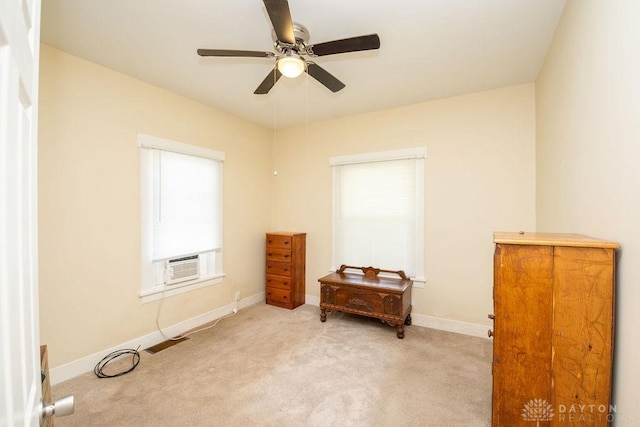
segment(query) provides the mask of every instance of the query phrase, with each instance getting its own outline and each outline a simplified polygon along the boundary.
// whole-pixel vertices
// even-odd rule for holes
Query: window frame
[[[338,267],[336,257],[336,225],[334,220],[336,213],[336,189],[338,166],[342,166],[365,163],[410,159],[416,159],[415,170],[416,190],[415,201],[415,231],[416,235],[415,248],[415,261],[416,275],[412,279],[416,288],[423,288],[426,282],[424,267],[424,213],[424,194],[425,190],[424,179],[424,173],[426,154],[426,147],[414,147],[402,149],[330,157],[329,161],[332,171],[332,249],[331,260],[332,264],[331,271],[335,271]]]
[[[141,288],[139,294],[142,304],[153,301],[221,283],[225,276],[222,259],[223,255],[223,247],[216,254],[216,265],[219,269],[208,276],[171,285],[154,285],[154,263],[151,255],[153,248],[153,189],[154,185],[153,156],[153,150],[161,150],[215,160],[221,163],[221,169],[220,190],[222,195],[223,187],[225,153],[219,151],[145,134],[138,134],[137,143],[140,153],[141,180],[140,185],[141,207]],[[222,214],[220,220],[223,226],[223,219]]]

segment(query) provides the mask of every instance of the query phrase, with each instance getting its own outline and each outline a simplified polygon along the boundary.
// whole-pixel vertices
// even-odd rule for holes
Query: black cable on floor
[[[111,378],[121,376],[126,374],[132,371],[136,368],[140,361],[140,354],[138,351],[139,347],[136,349],[128,349],[118,350],[111,353],[106,356],[95,366],[94,371],[95,375],[99,378]],[[107,364],[118,358],[128,354],[132,354],[132,366],[127,370],[114,374],[105,374],[103,371]]]

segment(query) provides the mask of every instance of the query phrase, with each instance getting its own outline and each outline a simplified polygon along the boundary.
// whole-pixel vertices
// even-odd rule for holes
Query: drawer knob
[[[488,314],[488,318],[492,320],[496,319],[495,318],[495,315],[493,314]]]
[[[494,334],[492,330],[490,328],[488,331],[488,337],[490,338],[494,336]]]

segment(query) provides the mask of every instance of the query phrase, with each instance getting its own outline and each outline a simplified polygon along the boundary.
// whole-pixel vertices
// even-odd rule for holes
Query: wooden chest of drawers
[[[305,303],[305,267],[306,233],[278,232],[266,233],[266,303],[289,309],[295,308]]]
[[[318,279],[321,285],[321,300],[320,305],[322,322],[326,322],[327,312],[335,311],[356,314],[379,319],[389,325],[397,328],[397,338],[404,339],[404,325],[411,325],[411,299],[412,281],[406,277],[404,272],[383,270],[370,267],[353,267],[342,265],[338,271]],[[393,273],[398,274],[400,278],[394,278],[378,276],[379,272]],[[348,268],[361,270],[365,274],[344,273]]]

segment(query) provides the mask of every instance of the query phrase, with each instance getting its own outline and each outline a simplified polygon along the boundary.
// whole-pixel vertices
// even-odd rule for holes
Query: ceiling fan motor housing
[[[305,44],[308,43],[309,39],[309,32],[307,28],[300,24],[294,23],[293,26],[294,36],[297,42],[301,42]]]
[[[278,40],[275,30],[272,30],[272,37],[275,46],[279,53],[283,53],[287,51],[292,49],[298,52],[303,54],[305,53],[306,45],[309,40],[309,32],[307,28],[302,25],[297,23],[293,23],[293,30],[295,41],[296,41],[295,46],[291,46]]]

